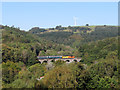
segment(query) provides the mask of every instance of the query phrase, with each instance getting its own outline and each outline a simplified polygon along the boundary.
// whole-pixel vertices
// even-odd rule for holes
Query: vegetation
[[[56,26],[56,28],[44,29],[39,28],[37,27],[33,28],[28,32],[22,31],[18,28],[6,26],[1,25],[0,28],[3,34],[2,41],[2,76],[2,88],[43,88],[41,89],[48,88],[78,88],[76,89],[82,88],[86,89],[93,88],[111,88],[115,89],[116,88],[120,88],[119,82],[118,77],[119,79],[119,72],[118,74],[119,68],[118,63],[120,63],[118,60],[119,55],[118,52],[119,47],[118,42],[118,38],[120,38],[117,34],[117,27],[113,26],[91,26],[87,25],[83,27],[82,26],[74,27],[69,26],[69,27]],[[39,55],[43,56],[50,55],[71,55],[71,54],[76,56],[77,57],[81,58],[81,62],[65,63],[66,62],[61,60],[50,62],[52,63],[42,63],[41,65],[37,59],[38,54]],[[40,79],[43,75],[44,79]],[[49,31],[53,31],[54,32],[49,32]],[[64,30],[69,30],[67,31]]]
[[[104,59],[111,55],[112,57],[113,55],[112,59],[113,57],[114,59],[114,55],[117,56],[118,52],[118,37],[114,37],[116,38],[109,38],[101,40],[87,44],[82,45],[80,46],[78,51],[80,51],[78,52],[82,54],[79,54],[82,58],[81,62],[88,64],[89,64],[93,63],[98,62],[94,60],[98,60],[102,58]]]
[[[114,26],[78,26],[74,27],[76,26],[72,27],[73,26],[63,27],[63,28],[64,28],[66,29],[60,30],[58,29],[61,28],[62,28],[62,27],[63,26],[55,26],[58,28],[55,28],[51,33],[51,30],[47,30],[46,28],[47,31],[41,34],[40,32],[39,34],[39,29],[38,32],[34,33],[34,34],[40,37],[41,38],[48,39],[46,40],[51,41],[55,43],[61,44],[68,45],[74,48],[76,47],[77,48],[82,44],[87,43],[93,41],[101,40],[105,38],[114,37],[118,36],[118,27]],[[32,33],[35,31],[37,31],[37,30],[31,30],[30,33]]]
[[[25,63],[27,65],[32,65],[38,62],[37,57],[39,55],[62,55],[69,54],[71,52],[72,48],[67,46],[57,44],[53,44],[52,42],[45,40],[42,39],[37,36],[30,34],[24,31],[20,31],[19,29],[12,27],[4,26],[4,29],[0,29],[3,31],[2,42],[3,42],[2,47],[2,57],[3,55],[2,61],[5,62],[8,60],[15,62],[17,62],[21,61]],[[65,53],[62,53],[63,52]]]

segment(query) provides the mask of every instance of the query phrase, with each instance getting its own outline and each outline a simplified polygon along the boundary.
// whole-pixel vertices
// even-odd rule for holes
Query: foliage
[[[106,76],[103,78],[101,78],[97,75],[91,79],[94,79],[90,81],[88,85],[88,88],[101,88],[99,89],[104,88],[104,89],[107,88],[116,88],[117,83],[116,80],[110,77]]]
[[[40,78],[42,75],[43,77],[46,70],[45,66],[41,64],[37,63],[38,64],[35,64],[31,66],[28,68],[31,74],[35,76],[33,77]]]
[[[14,81],[15,79],[15,77],[21,69],[17,64],[18,63],[14,63],[10,61],[5,62],[7,63],[2,63],[2,78],[3,84],[6,83],[4,84],[8,83],[8,84]]]
[[[36,80],[34,76],[32,76],[32,73],[27,70],[24,70],[20,71],[18,75],[16,77],[17,79],[9,85],[9,89],[10,87],[15,88],[31,88],[35,87]]]
[[[35,33],[33,34],[35,34],[42,38],[46,39],[55,43],[67,45],[72,46],[74,49],[74,47],[78,47],[78,45],[86,43],[93,41],[101,40],[105,38],[113,37],[118,36],[118,28],[115,26],[73,26],[63,27],[60,25],[61,26],[56,26],[56,28],[55,29],[59,31],[50,32],[48,34],[48,31],[44,32],[43,34]],[[30,31],[29,31],[30,33],[32,32]],[[77,36],[75,37],[72,36]],[[34,33],[34,30],[33,31]]]
[[[66,62],[65,61],[59,60],[58,61],[54,61],[54,65],[57,66],[62,65]]]
[[[36,63],[38,63],[37,58],[38,55],[44,55],[42,56],[51,55],[60,55],[67,54],[71,51],[71,47],[68,48],[67,46],[57,44],[53,44],[52,42],[42,39],[37,36],[24,31],[22,31],[17,28],[5,26],[4,27],[3,25],[4,29],[2,29],[3,33],[3,38],[2,43],[3,41],[2,48],[2,55],[3,59],[2,57],[3,62],[6,62],[7,60],[11,61],[16,62],[22,61],[23,62],[28,66],[32,65]],[[63,52],[64,50],[64,53]]]
[[[111,58],[113,59],[110,58],[108,59],[103,60],[96,64],[91,65],[89,69],[91,80],[89,81],[87,86],[89,87],[87,88],[117,88],[118,86],[118,73],[117,62],[118,64],[117,58],[115,59]]]
[[[43,80],[43,84],[47,86],[49,88],[71,88],[75,87],[77,83],[76,84],[75,78],[72,72],[68,67],[67,65],[63,66],[65,65],[61,66],[59,66],[57,67],[45,74],[45,78]]]
[[[34,34],[35,33],[45,32],[46,30],[44,28],[34,27],[28,31],[32,33]]]
[[[94,63],[94,61],[99,59],[104,58],[104,59],[109,56],[110,59],[110,53],[112,55],[119,56],[117,55],[118,51],[117,53],[118,46],[117,42],[118,42],[117,36],[116,38],[109,38],[102,40],[100,40],[96,42],[92,42],[88,44],[81,45],[79,48],[79,50],[78,50],[82,58],[81,62],[88,64]]]
[[[118,49],[119,49],[118,40],[119,36],[117,36],[117,27],[113,26],[83,26],[73,27],[71,26],[67,27],[57,26],[56,28],[52,28],[53,32],[48,32],[50,29],[49,30],[36,27],[31,30],[28,32],[22,31],[18,28],[6,26],[2,26],[1,30],[2,30],[3,34],[2,43],[3,41],[2,48],[2,75],[3,88],[78,88],[76,89],[82,88],[86,89],[93,88],[119,88],[118,81],[119,73],[118,75],[119,68],[118,63],[118,57],[119,57],[117,48]],[[38,60],[37,61],[37,56],[40,55],[46,56],[47,55],[72,55],[70,54],[77,56],[78,58],[82,58],[81,62],[77,62],[67,63],[61,60],[55,61],[53,59],[53,62],[46,64],[40,64]],[[44,78],[39,80],[40,76],[44,76]],[[55,30],[57,30],[58,29],[57,33]],[[69,30],[67,31],[64,30]],[[42,32],[43,34],[40,33]]]

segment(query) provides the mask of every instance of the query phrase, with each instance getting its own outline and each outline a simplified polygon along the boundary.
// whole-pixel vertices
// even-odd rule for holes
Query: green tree
[[[2,66],[2,76],[3,84],[9,83],[8,84],[14,81],[15,79],[15,77],[21,69],[22,68],[18,66],[17,63],[15,63],[11,61],[7,61],[5,64],[3,61]]]
[[[41,64],[37,63],[39,64],[35,64],[31,66],[28,68],[32,75],[34,75],[34,77],[39,78],[42,76],[44,76],[44,75],[46,71],[45,65]]]
[[[69,66],[64,65],[66,66],[62,65],[64,66],[59,66],[53,69],[45,74],[45,78],[43,80],[43,84],[47,86],[49,88],[74,88],[77,84],[77,83],[74,76],[72,72],[68,67]]]

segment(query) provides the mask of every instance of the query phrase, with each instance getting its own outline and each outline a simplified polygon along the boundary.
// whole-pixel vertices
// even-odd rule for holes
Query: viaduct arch
[[[67,62],[71,63],[72,62],[80,62],[81,58],[75,58],[71,59],[39,59],[39,61],[42,65],[43,62],[47,62],[48,63],[49,62],[61,60]]]

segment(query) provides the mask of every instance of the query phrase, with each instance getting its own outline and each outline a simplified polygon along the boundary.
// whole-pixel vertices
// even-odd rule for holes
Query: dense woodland
[[[32,29],[27,32],[20,30],[20,28],[11,27],[7,26],[2,26],[1,24],[0,29],[1,33],[2,31],[2,64],[0,64],[0,68],[2,65],[2,88],[82,88],[86,89],[93,88],[120,88],[118,77],[119,77],[118,72],[120,67],[118,65],[119,61],[118,60],[118,38],[119,38],[118,34],[118,30],[116,26],[88,26],[90,25],[84,26],[78,26],[74,27],[70,26],[67,27],[57,26],[54,28],[44,29],[37,27],[32,28]],[[80,62],[65,63],[65,61],[57,60],[59,61],[54,61],[50,63],[44,63],[40,64],[36,57],[40,55],[40,56],[55,55],[73,55],[76,57],[81,58]],[[40,76],[44,76],[44,78],[40,80],[36,79],[42,77]]]

